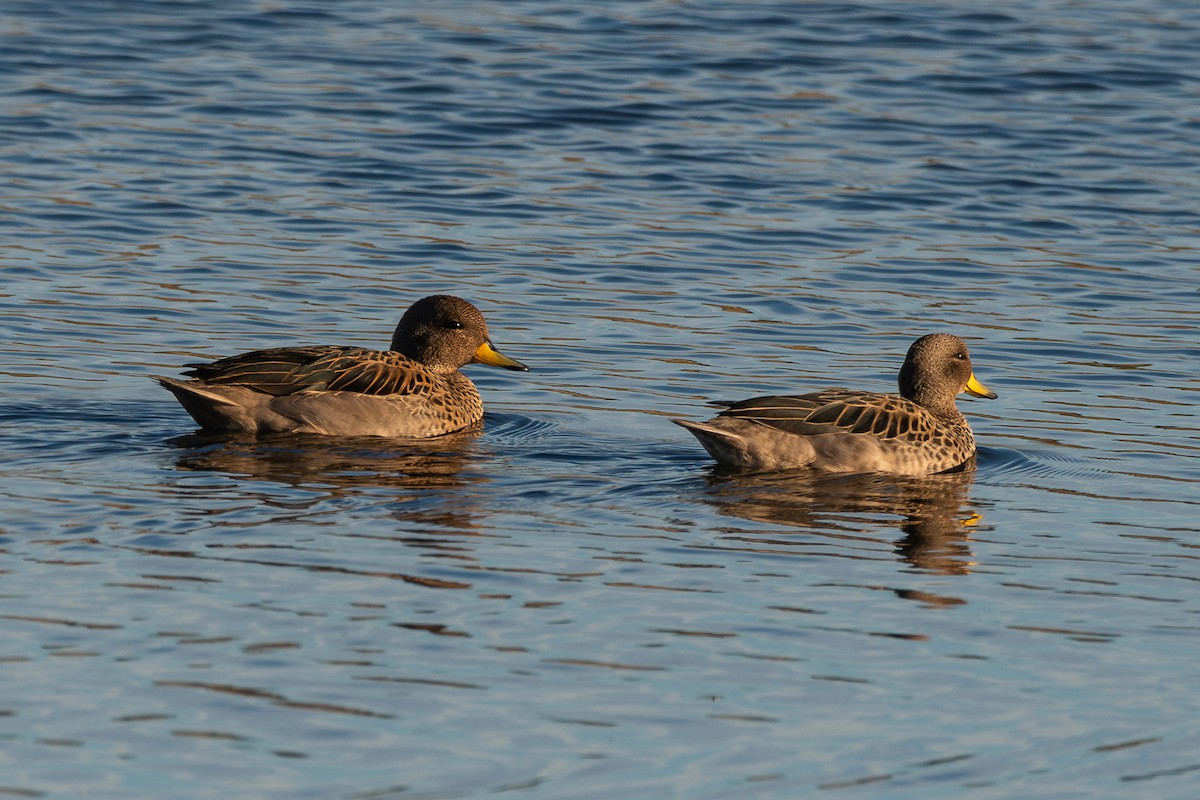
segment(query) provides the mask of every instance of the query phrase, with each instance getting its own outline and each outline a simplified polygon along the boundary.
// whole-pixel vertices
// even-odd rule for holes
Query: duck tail
[[[692,433],[708,453],[719,463],[725,465],[737,465],[744,461],[748,447],[745,438],[732,431],[706,423],[673,418],[670,420]]]
[[[215,392],[206,390],[198,381],[185,381],[163,376],[151,376],[161,386],[174,394],[179,401],[187,408],[189,402],[195,402],[214,403],[226,405],[238,405],[229,399]]]
[[[215,389],[207,387],[200,381],[185,381],[167,377],[152,376],[158,383],[173,394],[184,409],[201,427],[208,430],[241,431],[255,432],[258,426],[237,397],[250,394],[241,387],[222,387]],[[228,392],[232,397],[220,392]]]

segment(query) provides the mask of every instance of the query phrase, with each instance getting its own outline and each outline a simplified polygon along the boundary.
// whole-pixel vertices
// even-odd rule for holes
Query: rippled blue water
[[[1198,239],[1200,20],[1185,2],[544,3],[9,2],[2,9],[0,400],[0,794],[16,796],[339,798],[596,797],[1193,798],[1200,783],[1200,627]],[[471,368],[489,409],[483,432],[422,443],[362,440],[195,438],[189,417],[147,378],[189,361],[289,343],[385,344],[402,309],[432,292],[460,293],[484,309],[498,347],[535,368],[527,376]],[[995,402],[962,402],[982,446],[976,471],[921,479],[713,476],[699,446],[668,417],[705,417],[704,401],[841,384],[888,390],[909,341],[935,329],[964,335]]]

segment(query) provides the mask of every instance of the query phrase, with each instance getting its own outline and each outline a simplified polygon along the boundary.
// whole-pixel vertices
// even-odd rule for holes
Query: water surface
[[[15,3],[4,7],[0,325],[0,629],[0,795],[59,797],[320,798],[631,797],[1193,798],[1200,778],[1197,504],[1200,323],[1197,310],[1197,20],[1186,3],[509,3]],[[534,367],[527,375],[470,368],[489,406],[483,429],[428,442],[196,436],[190,418],[148,379],[193,360],[297,342],[384,346],[402,309],[430,292],[460,293],[484,309],[497,347]],[[995,402],[962,401],[982,447],[972,469],[928,478],[714,475],[700,447],[668,418],[706,416],[706,400],[843,385],[890,391],[907,344],[935,329],[963,335]]]

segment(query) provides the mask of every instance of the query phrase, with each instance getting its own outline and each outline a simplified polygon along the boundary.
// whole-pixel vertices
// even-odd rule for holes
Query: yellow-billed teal
[[[706,423],[672,420],[691,431],[721,466],[742,471],[773,471],[806,467],[827,472],[879,472],[905,474],[937,473],[958,467],[974,456],[975,440],[970,426],[955,404],[959,392],[990,399],[997,397],[974,377],[967,346],[956,336],[939,332],[919,338],[910,348],[898,376],[899,395],[833,388],[803,395],[759,397],[738,402],[714,404],[726,409]]]
[[[157,381],[172,393],[201,427],[208,430],[256,433],[303,433],[425,438],[460,430],[481,420],[483,403],[474,383],[458,369],[471,362],[525,371],[528,367],[498,352],[491,344],[484,317],[471,303],[450,295],[434,295],[415,302],[399,320],[388,351],[346,346],[297,346],[254,351],[202,364],[186,364],[191,381],[157,376]]]

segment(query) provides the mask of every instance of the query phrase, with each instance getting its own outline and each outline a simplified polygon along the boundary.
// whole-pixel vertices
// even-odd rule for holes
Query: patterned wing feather
[[[187,375],[215,384],[244,385],[279,397],[304,391],[346,391],[372,395],[419,394],[429,389],[428,373],[423,366],[395,352],[383,352],[363,348],[328,346],[280,348],[255,351],[218,360],[208,364],[188,365]]]
[[[411,395],[427,393],[431,387],[428,372],[424,366],[396,352],[365,351],[349,357],[329,359],[328,365],[323,367],[324,372],[331,373],[326,386],[328,390],[347,391],[370,395]]]
[[[929,413],[919,406],[898,396],[841,389],[829,389],[816,393],[793,396],[766,396],[730,404],[720,415],[753,421],[791,434],[810,436],[840,432],[869,435],[884,439],[898,439],[914,443],[932,440],[936,429],[935,422]]]

